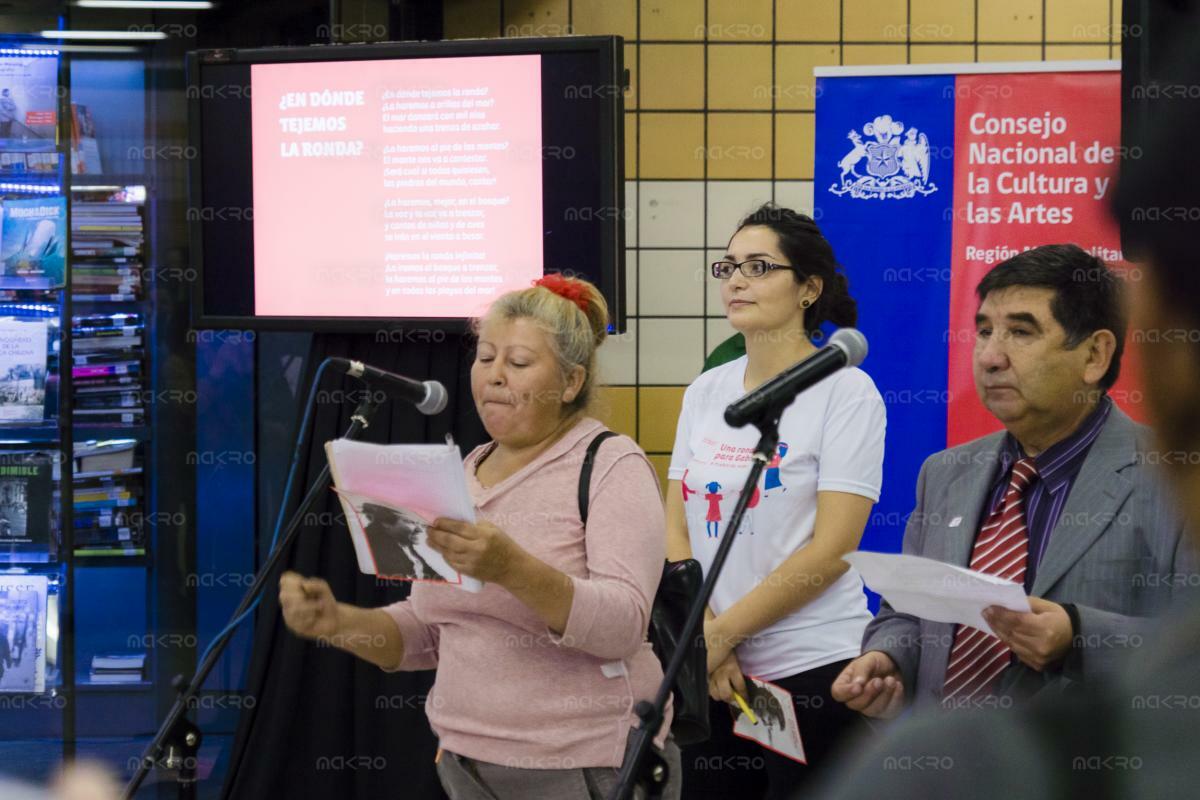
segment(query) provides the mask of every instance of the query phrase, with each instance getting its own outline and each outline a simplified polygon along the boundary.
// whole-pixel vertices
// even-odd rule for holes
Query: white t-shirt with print
[[[801,393],[781,417],[779,448],[763,475],[709,602],[714,612],[721,615],[813,537],[818,491],[848,492],[878,501],[881,486],[886,418],[883,401],[870,376],[856,368],[845,368]],[[757,427],[731,428],[722,418],[727,405],[745,394],[744,375],[748,361],[745,356],[704,373],[686,389],[668,476],[681,481],[691,549],[707,574],[747,475],[759,433]],[[742,671],[770,681],[859,655],[864,628],[871,618],[859,574],[851,568],[802,608],[771,625],[736,649]]]

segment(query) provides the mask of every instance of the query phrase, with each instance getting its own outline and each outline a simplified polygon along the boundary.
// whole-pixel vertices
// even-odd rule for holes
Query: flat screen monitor
[[[624,330],[623,64],[619,37],[573,37],[196,51],[188,59],[191,164],[188,213],[195,280],[192,301],[196,327],[351,331],[420,324],[454,328],[483,313],[495,297],[554,271],[577,275],[597,284],[607,299],[615,330]]]

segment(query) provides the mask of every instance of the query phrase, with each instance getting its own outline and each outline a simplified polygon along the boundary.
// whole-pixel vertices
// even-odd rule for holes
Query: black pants
[[[832,767],[836,769],[839,752],[848,739],[853,741],[870,730],[861,716],[833,699],[830,694],[831,684],[849,660],[820,667],[772,682],[789,691],[792,695],[807,762],[803,764],[768,750],[756,743],[733,735],[731,711],[727,704],[712,700],[710,710],[712,737],[706,742],[684,748],[682,752],[683,771],[682,800],[707,800],[711,798],[737,798],[741,800],[778,800],[799,797]]]

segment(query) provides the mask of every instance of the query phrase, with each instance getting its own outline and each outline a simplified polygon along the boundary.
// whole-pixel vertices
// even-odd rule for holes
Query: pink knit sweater
[[[500,586],[488,584],[476,595],[449,585],[417,583],[408,599],[385,608],[403,634],[405,654],[401,670],[437,669],[436,681],[425,708],[442,748],[474,759],[514,767],[549,769],[620,765],[629,728],[638,722],[631,709],[638,700],[653,698],[663,671],[646,638],[649,611],[665,559],[665,518],[656,475],[639,446],[626,436],[611,438],[600,447],[593,470],[587,535],[578,514],[577,488],[584,453],[591,439],[605,427],[590,417],[583,420],[533,462],[495,486],[484,488],[475,477],[475,465],[484,448],[478,448],[466,458],[467,483],[480,517],[498,526],[526,550],[572,578],[575,596],[563,636],[555,636],[532,610]],[[656,740],[662,746],[670,717]]]

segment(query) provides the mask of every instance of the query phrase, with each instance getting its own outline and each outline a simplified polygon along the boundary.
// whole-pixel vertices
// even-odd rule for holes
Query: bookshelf
[[[0,282],[0,647],[6,663],[0,682],[0,737],[63,738],[75,725],[71,545],[62,535],[71,524],[71,494],[64,490],[64,471],[72,445],[69,409],[70,380],[63,381],[63,332],[71,313],[66,261],[69,212],[64,188],[68,172],[66,147],[60,133],[66,65],[54,48],[25,49],[0,46]]]
[[[159,699],[155,694],[157,587],[152,432],[160,393],[153,390],[155,286],[142,272],[153,266],[149,220],[154,188],[154,162],[141,157],[152,134],[147,86],[149,62],[139,53],[119,57],[69,54],[20,38],[0,42],[0,88],[20,70],[31,80],[16,103],[15,123],[5,126],[8,113],[0,95],[0,373],[0,639],[0,650],[22,646],[21,666],[0,673],[0,760],[13,764],[11,753],[36,752],[38,757],[7,771],[37,782],[63,757],[100,754],[121,772],[141,749],[139,737],[154,729]],[[45,642],[37,680],[27,681],[31,630]],[[3,224],[14,208],[30,216],[23,230]],[[46,224],[36,210],[58,204],[63,211]],[[35,257],[13,259],[15,236]],[[59,272],[36,267],[52,262],[54,253],[61,254]],[[23,609],[32,604],[38,608],[37,623],[29,623]],[[34,586],[23,594],[13,589],[20,580]],[[23,504],[24,521],[9,511]],[[23,369],[42,358],[42,370]]]

